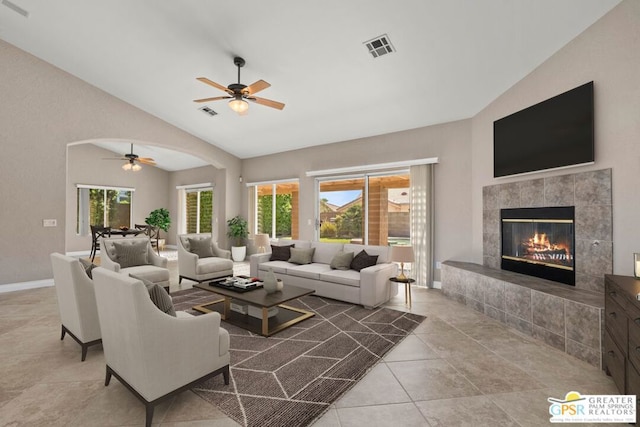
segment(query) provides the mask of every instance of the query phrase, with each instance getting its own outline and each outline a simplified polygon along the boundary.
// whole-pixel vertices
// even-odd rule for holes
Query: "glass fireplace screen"
[[[574,270],[574,221],[569,219],[502,219],[502,259],[538,264],[560,269]]]

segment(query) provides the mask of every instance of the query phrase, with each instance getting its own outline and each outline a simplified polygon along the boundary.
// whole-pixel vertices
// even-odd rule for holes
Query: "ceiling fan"
[[[123,157],[106,158],[106,160],[124,160],[127,162],[122,165],[122,169],[126,170],[138,171],[142,169],[140,163],[148,165],[155,166],[156,164],[153,158],[140,157],[136,154],[133,153],[133,144],[131,144],[131,152],[123,155]]]
[[[247,100],[262,105],[281,110],[284,108],[285,104],[275,101],[263,98],[255,97],[254,94],[271,86],[270,84],[263,80],[259,80],[248,86],[240,83],[240,68],[245,65],[245,60],[240,57],[234,57],[234,63],[238,68],[238,83],[233,83],[225,87],[204,77],[198,77],[197,80],[223,91],[228,95],[193,100],[200,103],[225,99],[230,99],[229,104],[231,109],[241,115],[246,114],[249,106]]]

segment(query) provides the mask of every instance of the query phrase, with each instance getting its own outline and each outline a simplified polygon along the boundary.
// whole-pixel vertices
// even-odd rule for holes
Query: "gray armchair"
[[[157,284],[163,287],[169,292],[170,280],[170,273],[167,267],[167,259],[156,254],[152,247],[149,237],[126,237],[124,238],[103,238],[101,242],[101,252],[107,256],[101,256],[101,266],[109,270],[135,276]],[[134,251],[134,246],[138,249]]]
[[[102,343],[101,334],[96,305],[93,281],[88,276],[78,259],[70,257],[57,253],[50,254],[61,322],[61,341],[67,333],[82,347],[81,361],[86,359],[88,347]]]
[[[93,270],[96,300],[100,322],[106,366],[105,386],[109,385],[111,377],[115,377],[146,406],[146,426],[150,426],[155,406],[167,399],[192,387],[198,383],[219,374],[223,374],[225,384],[229,385],[230,341],[228,332],[220,327],[221,317],[219,313],[210,313],[195,317],[185,312],[177,312],[177,318],[167,314],[158,309],[150,299],[148,291],[141,281],[103,268],[97,268]]]
[[[231,261],[231,251],[220,249],[216,243],[212,241],[211,234],[207,233],[197,234],[194,233],[178,235],[178,252],[179,284],[183,278],[199,282],[233,275],[233,261]],[[197,248],[193,247],[192,243],[199,244]]]

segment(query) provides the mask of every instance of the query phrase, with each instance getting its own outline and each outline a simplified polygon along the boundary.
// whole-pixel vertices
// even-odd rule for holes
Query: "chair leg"
[[[179,283],[180,285],[183,278],[182,276],[179,276]]]
[[[230,375],[229,366],[228,364],[223,372],[223,377],[225,385],[229,385],[229,377]]]
[[[154,412],[154,406],[150,403],[146,403],[146,419],[145,426],[147,427],[151,427],[152,423],[152,420]]]
[[[88,345],[84,344],[81,345],[82,349],[82,352],[81,361],[85,361],[88,349]]]
[[[66,329],[63,324],[61,327],[61,336],[60,340],[63,340],[66,334]]]

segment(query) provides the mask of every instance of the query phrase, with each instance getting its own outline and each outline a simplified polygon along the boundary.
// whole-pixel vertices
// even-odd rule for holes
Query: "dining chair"
[[[156,250],[159,255],[159,234],[160,230],[159,227],[155,227],[147,224],[135,224],[134,227],[139,230],[143,230],[144,234],[148,236],[151,242],[152,248],[153,246]]]
[[[90,255],[91,261],[93,262],[97,252],[100,248],[100,239],[104,237],[111,237],[110,233],[111,231],[110,227],[106,227],[102,225],[91,225],[92,241],[92,245]]]

